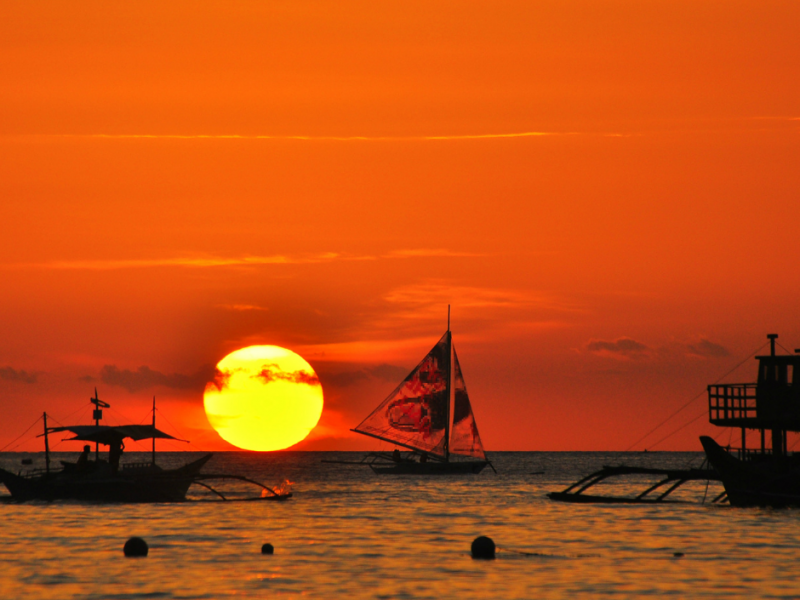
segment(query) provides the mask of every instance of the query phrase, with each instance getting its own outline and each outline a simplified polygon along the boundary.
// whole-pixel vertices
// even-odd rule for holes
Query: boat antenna
[[[448,308],[447,327],[448,332],[450,329],[450,306],[448,303]]]
[[[90,398],[90,402],[94,404],[95,408],[93,411],[93,417],[95,420],[95,425],[99,428],[99,422],[102,418],[102,408],[108,408],[111,406],[109,404],[103,401],[99,400],[97,390],[95,387],[95,394],[93,398]],[[99,442],[96,442],[96,461],[99,461]]]
[[[779,337],[778,334],[768,334],[767,337],[770,341],[770,346],[771,356],[775,356],[775,340]]]
[[[50,470],[50,463],[49,442],[48,437],[47,416],[46,412],[43,413],[44,429],[45,457],[46,465],[46,472],[49,476]]]
[[[152,420],[153,431],[152,446],[152,465],[155,466],[156,456],[156,440],[155,436],[156,418],[156,399],[154,395],[153,399]]]

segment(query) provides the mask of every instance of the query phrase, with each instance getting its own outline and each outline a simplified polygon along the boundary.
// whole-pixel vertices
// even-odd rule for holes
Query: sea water
[[[234,481],[217,487],[233,501],[211,501],[215,496],[203,488],[192,489],[187,503],[138,505],[61,502],[0,503],[0,599],[289,598],[661,598],[800,598],[800,510],[740,509],[709,502],[722,490],[717,483],[695,482],[674,492],[683,503],[656,505],[564,504],[547,499],[545,493],[558,490],[607,463],[679,468],[701,465],[701,453],[491,453],[497,473],[488,468],[478,476],[377,476],[367,467],[325,463],[321,460],[359,460],[360,453],[281,452],[277,453],[218,453],[203,471],[236,473],[271,485],[287,479],[293,482],[294,498],[284,502],[238,502],[247,493],[260,491]],[[473,560],[470,554],[471,541],[480,534],[490,536],[498,546],[496,560]],[[597,487],[600,494],[619,495],[644,490],[651,479],[638,478]],[[144,537],[150,548],[147,558],[126,558],[121,548],[130,536]],[[42,454],[0,454],[0,466],[13,471],[24,469],[22,458],[34,458],[34,467],[43,465]],[[163,466],[175,466],[196,458],[198,453],[167,453],[157,456]],[[261,555],[261,545],[273,543],[275,555]],[[130,453],[125,460],[147,460],[150,455]],[[77,454],[54,456],[54,460],[76,458]]]

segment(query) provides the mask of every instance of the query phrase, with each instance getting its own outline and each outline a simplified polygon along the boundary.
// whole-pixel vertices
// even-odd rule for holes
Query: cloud
[[[19,382],[29,384],[33,384],[37,382],[38,374],[36,373],[32,373],[22,370],[17,370],[9,366],[10,367],[0,367],[0,379],[6,381]]]
[[[215,380],[217,371],[213,365],[207,365],[200,368],[196,373],[189,375],[177,373],[167,374],[156,371],[147,366],[141,366],[135,371],[125,369],[121,371],[116,365],[106,365],[101,369],[99,380],[105,384],[124,388],[131,393],[158,386],[174,389],[202,390],[209,381]]]
[[[512,290],[496,288],[483,288],[468,286],[460,286],[437,282],[420,283],[394,289],[383,297],[385,301],[395,304],[410,306],[415,312],[424,306],[433,307],[440,313],[443,305],[452,304],[461,308],[501,308],[520,307],[545,306],[556,307],[556,302],[545,294],[521,290]]]
[[[3,265],[0,268],[10,269],[83,270],[96,271],[130,269],[163,268],[203,268],[252,267],[276,265],[306,265],[330,263],[336,261],[366,261],[436,257],[472,257],[481,255],[444,249],[399,249],[380,256],[345,254],[330,252],[298,256],[280,255],[249,255],[229,257],[208,255],[146,258],[114,259],[59,260],[36,263],[22,263]],[[233,310],[267,310],[261,306],[244,304],[224,304],[217,307]]]
[[[321,377],[326,385],[330,384],[337,387],[345,387],[356,384],[360,382],[372,379],[394,382],[400,382],[409,372],[409,368],[384,363],[379,365],[367,366],[360,369],[335,372],[320,373]]]
[[[694,356],[706,358],[719,358],[729,356],[730,352],[723,346],[710,341],[706,338],[700,338],[699,342],[692,344],[687,344],[686,347],[687,353]]]
[[[252,140],[350,142],[390,142],[423,141],[458,141],[525,138],[586,135],[600,137],[622,137],[628,134],[612,132],[547,131],[521,131],[519,132],[464,134],[406,136],[358,136],[292,135],[254,135],[232,134],[61,134],[38,136],[36,137],[84,138],[107,139],[111,140],[122,139],[158,140],[165,139],[188,140]]]
[[[320,381],[316,374],[304,370],[300,370],[292,372],[284,372],[277,364],[265,364],[256,376],[267,384],[274,381],[285,381],[310,385],[313,386],[320,386]]]
[[[267,311],[270,309],[258,305],[242,304],[221,304],[215,306],[225,310],[238,311]]]
[[[388,252],[385,256],[387,258],[421,258],[444,257],[476,257],[485,255],[476,253],[453,251],[446,249],[401,249]]]
[[[180,267],[197,268],[243,266],[281,265],[292,264],[311,264],[331,261],[340,257],[335,253],[325,253],[315,255],[296,257],[291,257],[282,255],[226,257],[212,256],[162,258],[142,259],[116,259],[57,261],[39,263],[8,265],[13,268],[36,268],[58,270],[108,270],[161,267]]]
[[[622,337],[614,341],[592,340],[586,346],[587,350],[594,353],[613,357],[632,358],[638,358],[644,356],[649,352],[649,348],[645,345],[630,338]]]

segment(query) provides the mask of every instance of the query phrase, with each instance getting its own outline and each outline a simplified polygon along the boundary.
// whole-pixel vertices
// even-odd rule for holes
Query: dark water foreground
[[[664,467],[699,466],[703,456],[693,453],[491,453],[499,473],[457,478],[376,477],[369,469],[319,463],[322,458],[353,459],[353,454],[284,452],[268,454],[226,453],[215,455],[207,470],[233,471],[270,484],[287,478],[294,482],[295,497],[287,502],[197,502],[163,505],[90,505],[68,502],[24,504],[0,502],[0,598],[62,599],[217,598],[592,598],[795,598],[800,597],[800,510],[739,509],[699,504],[706,492],[704,484],[693,484],[677,496],[695,503],[657,506],[559,504],[543,497],[602,465],[625,463]],[[474,561],[469,554],[470,542],[480,534],[491,536],[499,547],[496,561]],[[121,548],[129,536],[142,536],[151,547],[148,558],[124,558]],[[1,454],[0,466],[19,471],[21,458],[32,457],[38,466],[42,455]],[[181,463],[195,454],[163,454],[160,459],[164,465]],[[275,555],[263,556],[259,550],[265,541],[275,545]],[[195,500],[211,500],[210,494],[197,489]],[[626,486],[607,486],[609,493],[623,493]],[[707,492],[710,499],[721,489],[713,483]],[[147,459],[132,452],[127,460]],[[235,487],[234,496],[247,490]]]

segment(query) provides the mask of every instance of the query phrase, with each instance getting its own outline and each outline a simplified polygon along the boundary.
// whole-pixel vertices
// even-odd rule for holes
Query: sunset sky
[[[233,449],[208,426],[201,397],[216,363],[231,351],[253,344],[280,345],[304,356],[320,377],[326,402],[320,425],[295,450],[378,449],[379,442],[350,433],[442,336],[451,303],[453,336],[485,447],[501,450],[701,450],[697,435],[721,432],[708,424],[704,390],[778,333],[784,349],[800,348],[800,3],[763,1],[345,1],[78,2],[4,2],[0,11],[0,445],[7,446],[46,410],[58,424],[90,423],[88,399],[97,387],[110,423],[145,420],[155,394],[164,430],[192,441],[192,446],[159,442],[164,449]],[[749,360],[724,381],[754,381],[755,360]],[[694,397],[700,397],[642,442],[641,437]],[[40,450],[32,431],[17,450]]]

